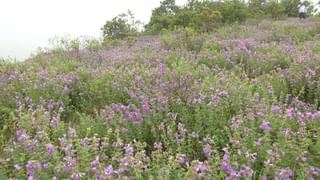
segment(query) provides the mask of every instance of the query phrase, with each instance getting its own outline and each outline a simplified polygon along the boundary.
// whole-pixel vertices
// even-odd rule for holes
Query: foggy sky
[[[148,22],[153,9],[160,5],[160,0],[0,0],[0,57],[11,57],[21,60],[26,58],[39,47],[46,47],[48,43],[48,39],[57,36],[62,36],[68,34],[72,36],[78,36],[83,35],[97,37],[101,37],[101,33],[100,28],[104,25],[106,21],[112,19],[113,17],[130,9],[134,14],[137,19],[143,22]],[[181,5],[185,4],[188,0],[176,0],[177,4]]]

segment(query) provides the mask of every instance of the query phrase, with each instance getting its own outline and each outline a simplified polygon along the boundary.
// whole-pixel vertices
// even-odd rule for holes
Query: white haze
[[[18,60],[22,60],[26,58],[39,47],[44,47],[48,46],[48,39],[57,36],[63,36],[66,34],[73,36],[79,36],[83,35],[96,37],[97,38],[101,37],[101,33],[100,29],[106,21],[121,13],[125,12],[129,9],[132,11],[137,19],[143,22],[148,22],[153,9],[160,5],[160,0],[0,0],[0,57],[10,57]],[[177,5],[184,5],[188,0],[176,0]]]

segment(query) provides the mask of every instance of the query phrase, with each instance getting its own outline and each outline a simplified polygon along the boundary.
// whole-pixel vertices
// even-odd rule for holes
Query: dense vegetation
[[[220,24],[213,29],[203,26],[188,26],[172,29],[168,28],[155,35],[145,34],[128,38],[122,37],[107,37],[104,42],[88,38],[64,39],[54,39],[52,48],[38,53],[26,61],[13,63],[5,60],[0,61],[0,179],[181,179],[319,179],[320,173],[320,18],[314,17],[303,21],[293,18],[281,20],[267,20],[247,19],[241,23]],[[121,16],[132,18],[123,22],[133,25],[139,23],[129,13]],[[124,27],[131,31],[131,27],[119,25],[113,27]],[[211,7],[200,12],[209,13]],[[206,15],[198,14],[199,18],[206,18]],[[220,12],[215,11],[223,19],[224,15]],[[118,18],[114,18],[117,22],[124,23]],[[133,32],[138,33],[138,27]]]
[[[39,179],[57,178],[88,179],[94,178],[102,179],[131,177],[137,179],[193,179],[197,177],[208,179],[234,178],[241,177],[248,179],[271,179],[276,178],[293,179],[318,178],[320,171],[320,133],[320,113],[319,109],[320,91],[319,33],[320,21],[316,18],[301,23],[297,18],[273,22],[269,20],[258,21],[252,20],[243,24],[222,27],[211,33],[198,35],[189,29],[177,32],[164,32],[156,36],[144,36],[102,45],[96,41],[88,39],[82,40],[57,41],[57,46],[49,52],[44,52],[24,62],[14,63],[3,61],[0,66],[0,164],[0,179],[20,179],[25,177]]]
[[[211,32],[224,25],[243,22],[250,18],[259,19],[271,18],[279,20],[288,17],[298,17],[298,6],[301,0],[284,0],[280,1],[274,0],[251,0],[247,1],[235,0],[216,1],[208,0],[190,0],[183,6],[176,5],[175,0],[164,0],[160,2],[160,6],[154,9],[149,22],[144,27],[143,33],[152,34],[161,32],[163,30],[173,30],[189,28],[199,33],[204,33]],[[122,39],[129,36],[134,36],[140,33],[142,22],[137,21],[131,11],[127,13],[123,13],[106,22],[106,23],[102,28],[104,40],[117,39]],[[308,10],[308,16],[317,15],[317,10],[316,6],[308,1],[304,2]]]

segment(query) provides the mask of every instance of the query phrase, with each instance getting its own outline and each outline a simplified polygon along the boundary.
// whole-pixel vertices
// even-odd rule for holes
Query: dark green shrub
[[[281,3],[280,3],[276,0],[270,0],[272,1],[268,1],[266,5],[265,13],[270,14],[273,19],[279,19],[285,15],[285,9]]]
[[[107,21],[105,25],[101,28],[103,35],[103,37],[105,40],[110,39],[114,40],[115,39],[122,39],[129,36],[133,36],[137,34],[139,31],[140,21],[135,20],[134,16],[130,10],[129,9],[127,13],[123,13],[115,17],[111,20]]]

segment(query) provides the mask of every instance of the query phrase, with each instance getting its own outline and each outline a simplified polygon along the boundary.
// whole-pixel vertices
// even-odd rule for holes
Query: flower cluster
[[[316,22],[308,21],[298,24],[290,19],[277,22],[265,21],[222,27],[209,34],[185,36],[185,33],[177,32],[172,34],[170,43],[164,41],[163,34],[156,36],[143,36],[128,40],[106,43],[96,48],[83,47],[76,50],[72,48],[49,50],[45,53],[39,53],[28,61],[16,63],[0,63],[0,176],[6,179],[139,179],[314,179],[320,179],[319,139],[320,133],[320,68],[319,41],[313,32],[320,32]]]

